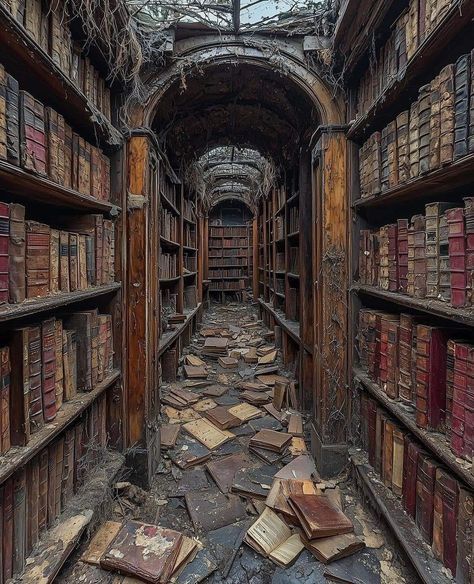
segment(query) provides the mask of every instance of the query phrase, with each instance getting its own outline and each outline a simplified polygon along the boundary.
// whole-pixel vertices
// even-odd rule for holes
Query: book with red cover
[[[28,330],[28,352],[29,374],[29,404],[30,432],[33,433],[40,429],[44,426],[43,407],[42,376],[42,362],[41,331],[41,327],[30,327]]]
[[[13,478],[9,478],[3,485],[3,527],[2,536],[3,576],[5,582],[13,576],[13,535],[14,531],[13,520],[13,502],[14,498],[13,487]]]
[[[53,318],[43,322],[41,328],[42,356],[42,383],[43,409],[44,419],[46,423],[51,422],[56,416],[57,411],[56,404],[56,356],[55,319]]]
[[[10,360],[10,355],[9,346],[0,348],[0,413],[1,417],[0,426],[0,452],[5,453],[11,448],[11,438],[10,434],[11,430],[10,409],[11,398],[10,377],[10,371],[11,367]]]
[[[461,307],[466,306],[468,300],[467,291],[466,241],[464,214],[464,208],[454,208],[446,211],[448,226],[449,258],[449,263],[451,275],[450,281],[451,285],[451,304],[455,307]]]
[[[441,561],[455,576],[456,570],[456,564],[457,552],[456,543],[457,533],[456,526],[458,511],[458,482],[440,467],[436,472],[436,479],[434,495],[433,543],[432,547],[435,557]]]
[[[457,523],[457,533],[456,542],[457,546],[456,575],[456,581],[460,584],[469,583],[472,577],[473,539],[474,496],[472,492],[461,487],[459,490],[459,499]]]
[[[61,319],[57,319],[55,322],[55,354],[56,358],[55,381],[55,393],[56,407],[57,411],[60,409],[63,403],[64,395],[64,378],[63,355],[63,328]]]
[[[26,272],[27,298],[43,297],[49,295],[50,285],[50,226],[33,221],[26,221],[26,232],[27,236],[26,245]]]
[[[441,428],[445,419],[446,405],[446,376],[447,332],[440,328],[423,325],[417,325],[416,386],[416,422],[419,427],[437,430]]]
[[[348,533],[353,531],[353,525],[349,518],[325,496],[308,494],[291,494],[289,498],[289,503],[297,518],[309,539],[313,539]]]
[[[9,278],[9,303],[20,303],[24,301],[26,296],[26,291],[25,286],[26,282],[25,265],[26,243],[25,208],[22,204],[10,203],[10,225],[9,248],[9,270],[8,274]]]
[[[433,460],[423,454],[418,457],[416,497],[416,523],[425,541],[430,544],[432,543],[433,527],[434,491],[437,465]]]
[[[9,205],[3,202],[0,202],[0,304],[9,302],[9,249],[10,227],[10,212]]]
[[[45,113],[43,104],[37,100],[31,95],[25,91],[20,91],[20,130],[21,162],[23,167],[27,170],[43,175],[47,175],[47,152],[45,122]]]

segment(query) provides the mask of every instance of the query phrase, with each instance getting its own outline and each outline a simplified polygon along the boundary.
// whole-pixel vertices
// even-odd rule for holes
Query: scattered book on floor
[[[209,421],[203,418],[193,421],[183,425],[183,428],[197,440],[210,450],[213,450],[235,437],[232,433],[222,430],[215,426]]]
[[[290,495],[289,499],[289,503],[305,532],[309,540],[313,539],[348,533],[353,531],[353,525],[349,518],[326,497],[317,495]]]
[[[227,430],[239,426],[242,422],[241,420],[229,412],[228,406],[219,406],[204,413],[205,417],[221,430]]]
[[[303,542],[306,548],[315,556],[317,560],[325,564],[347,557],[365,548],[365,543],[363,540],[352,533],[347,533],[319,539],[309,540],[303,537]]]
[[[242,403],[229,408],[228,412],[242,421],[240,422],[246,422],[253,419],[261,417],[263,415],[262,411],[258,408],[250,404]]]
[[[198,367],[188,365],[184,365],[183,367],[184,371],[186,377],[190,379],[200,379],[207,378],[208,374],[206,368],[202,366],[196,366]]]
[[[290,442],[292,437],[288,434],[267,429],[263,429],[250,439],[250,445],[260,448],[271,450],[271,451],[280,453],[284,451]]]
[[[160,443],[162,448],[165,449],[173,448],[176,444],[177,439],[180,431],[180,426],[177,424],[167,424],[160,427]]]

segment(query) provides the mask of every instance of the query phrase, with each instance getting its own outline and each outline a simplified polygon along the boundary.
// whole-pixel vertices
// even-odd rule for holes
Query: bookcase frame
[[[400,217],[409,217],[420,210],[425,203],[441,200],[462,202],[462,196],[469,195],[474,159],[472,153],[447,165],[372,196],[360,198],[358,148],[374,131],[380,130],[410,105],[417,96],[419,87],[433,79],[432,75],[467,51],[466,42],[472,42],[474,4],[454,2],[439,23],[425,38],[400,72],[363,115],[356,118],[356,102],[358,79],[367,63],[368,52],[373,50],[366,39],[373,36],[378,47],[388,37],[392,23],[407,8],[407,2],[374,0],[370,18],[361,15],[353,19],[358,2],[347,0],[337,26],[336,40],[349,31],[352,42],[351,54],[347,62],[349,99],[347,117],[352,123],[347,135],[350,141],[348,167],[352,211],[351,234],[351,262],[350,303],[351,319],[350,342],[353,349],[349,354],[353,398],[358,399],[361,392],[365,392],[394,417],[399,425],[416,438],[432,457],[447,467],[460,482],[470,488],[474,488],[474,465],[455,456],[444,435],[419,428],[416,424],[413,412],[389,397],[358,365],[357,347],[358,314],[361,307],[375,308],[397,313],[406,311],[433,319],[433,323],[442,326],[462,325],[470,336],[474,328],[474,312],[472,308],[454,308],[440,301],[429,299],[419,299],[358,283],[359,249],[359,235],[361,230],[386,224]],[[436,561],[431,554],[420,554],[419,547],[409,533],[416,531],[415,524],[392,494],[354,454],[352,458],[356,478],[374,506],[381,514],[402,546],[422,581],[427,584],[449,582],[441,562]],[[354,407],[352,419],[353,438],[357,440],[359,415]],[[346,41],[338,45],[347,51],[350,43]]]

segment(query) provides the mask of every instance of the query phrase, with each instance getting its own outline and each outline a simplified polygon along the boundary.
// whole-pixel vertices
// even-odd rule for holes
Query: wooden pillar
[[[259,255],[258,226],[257,213],[252,222],[252,259],[253,263],[252,278],[252,284],[254,302],[258,299],[259,293]],[[250,269],[250,266],[247,268]]]
[[[348,229],[349,205],[347,194],[347,144],[344,127],[324,127],[319,129],[320,138],[313,152],[313,271],[314,333],[313,356],[314,374],[313,378],[314,388],[312,431],[312,450],[321,476],[328,477],[339,473],[347,463],[348,357],[348,282],[349,247]]]
[[[148,486],[159,462],[159,363],[157,357],[159,330],[159,289],[158,272],[159,250],[159,200],[158,179],[159,167],[148,135],[132,135],[127,146],[127,158],[128,172],[126,220],[127,224],[126,257],[124,272],[126,313],[125,318],[125,340],[127,351],[127,361],[124,367],[127,402],[127,458],[135,480],[144,486]]]

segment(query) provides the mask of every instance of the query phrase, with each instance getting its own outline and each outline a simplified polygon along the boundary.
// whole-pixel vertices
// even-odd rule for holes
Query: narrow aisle
[[[416,584],[418,579],[406,566],[386,531],[362,504],[361,495],[355,491],[350,476],[344,475],[335,480],[321,480],[306,449],[309,439],[301,416],[289,406],[295,385],[294,375],[283,369],[280,350],[274,346],[273,334],[262,323],[253,304],[213,305],[204,314],[204,320],[184,352],[177,371],[164,371],[165,377],[174,375],[176,380],[162,385],[162,460],[151,490],[146,492],[126,481],[115,484],[112,519],[116,524],[103,522],[92,541],[83,545],[79,560],[67,567],[58,581],[63,584],[139,584],[142,580],[117,575],[117,570],[105,571],[99,566],[105,556],[105,539],[115,562],[121,555],[110,543],[110,531],[124,525],[152,525],[183,537],[179,554],[172,562],[172,576],[158,582],[229,584],[324,584],[331,582],[359,584]],[[312,494],[328,502],[317,529],[332,529],[334,537],[307,540],[301,517],[310,518],[305,503]],[[162,553],[161,544],[153,543],[146,553],[135,536],[120,548],[135,562],[149,554]],[[306,528],[315,529],[316,523],[309,521]],[[281,396],[281,409],[276,396]]]

